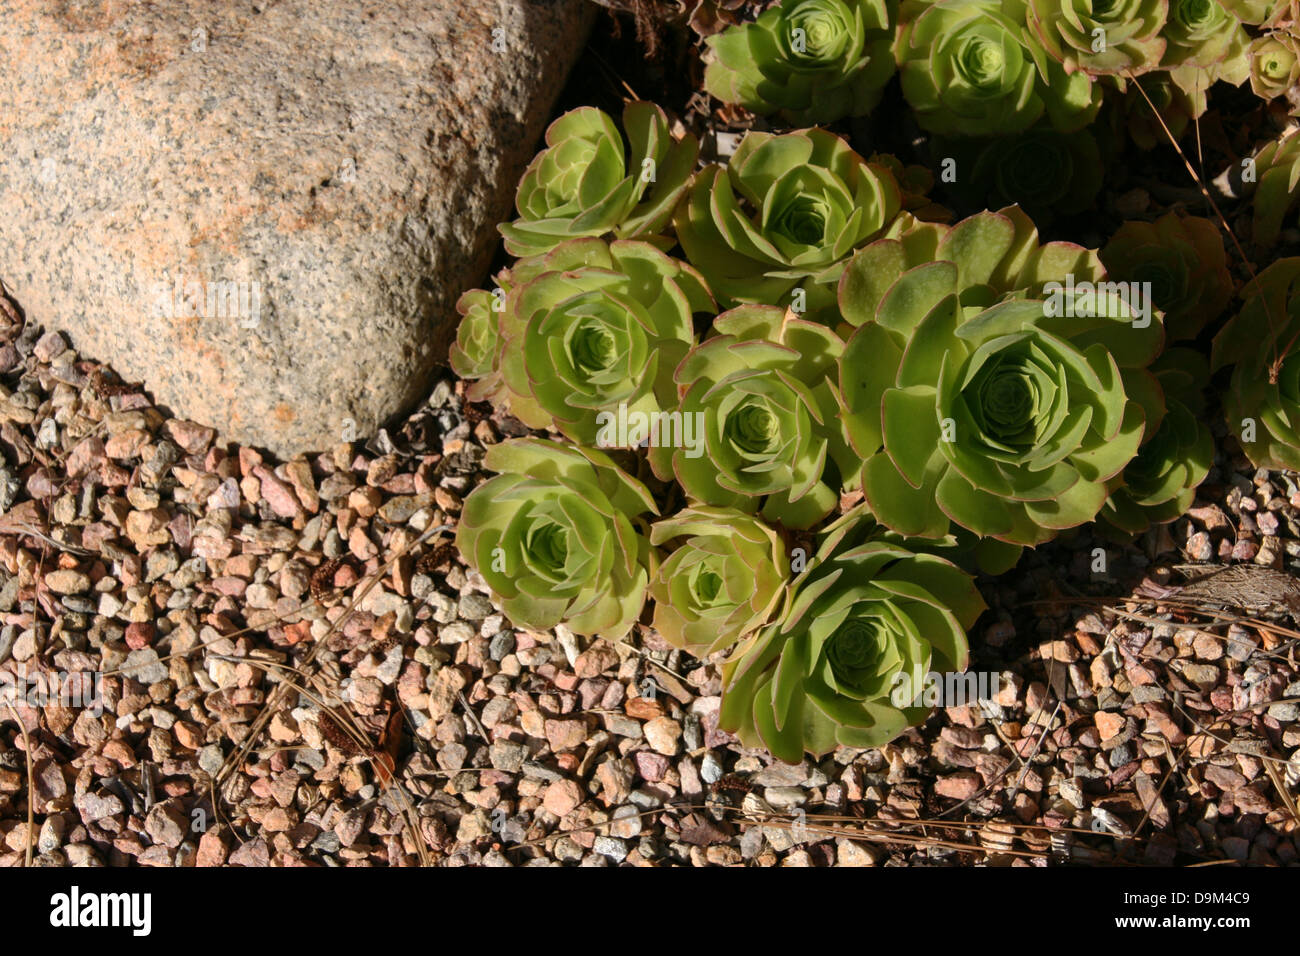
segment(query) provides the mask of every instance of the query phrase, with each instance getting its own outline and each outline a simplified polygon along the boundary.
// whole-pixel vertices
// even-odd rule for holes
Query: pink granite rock
[[[222,0],[158,0],[7,0],[0,22],[0,277],[33,322],[69,333],[74,347],[148,387],[175,415],[218,427],[222,438],[262,445],[283,456],[366,435],[422,398],[454,332],[457,295],[482,281],[496,242],[495,223],[509,217],[515,181],[538,144],[551,104],[583,42],[591,10],[582,0],[501,0],[483,5],[453,0]]]

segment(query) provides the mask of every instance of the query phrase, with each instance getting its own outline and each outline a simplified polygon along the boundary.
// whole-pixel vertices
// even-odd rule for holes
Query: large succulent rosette
[[[554,427],[578,443],[617,448],[617,420],[651,415],[676,404],[674,369],[694,343],[693,314],[714,312],[713,301],[702,278],[693,268],[644,242],[585,239],[566,242],[545,256],[517,263],[502,319],[501,374],[521,419],[533,427]]]
[[[959,223],[945,234],[936,254],[917,256],[903,243],[887,239],[865,248],[850,265],[840,289],[841,312],[857,327],[840,360],[840,383],[846,431],[855,450],[866,458],[861,485],[873,512],[884,525],[906,535],[940,539],[954,526],[1013,545],[1037,545],[1057,532],[1092,520],[1106,501],[1111,482],[1135,455],[1147,425],[1154,428],[1163,409],[1158,388],[1146,370],[1164,339],[1158,317],[1137,315],[1116,291],[1095,285],[1096,254],[1063,243],[1040,247],[1010,216],[985,213]],[[1015,293],[1016,286],[1047,298],[997,300],[1000,288]]]
[[[714,54],[705,71],[704,87],[711,95],[761,114],[778,114],[791,125],[821,124],[870,112],[895,69],[890,51],[896,0],[788,0],[761,13],[754,22],[732,26],[706,40]]]
[[[587,106],[567,112],[548,127],[545,149],[536,156],[523,175],[516,194],[517,220],[499,227],[509,254],[525,257],[543,254],[567,239],[612,234],[616,237],[654,239],[666,247],[669,243],[656,237],[668,222],[690,178],[699,151],[698,142],[689,132],[678,141],[672,137],[666,115],[656,104],[636,101],[627,105],[623,115],[627,144],[614,121],[601,110]]]
[[[833,288],[849,255],[883,231],[900,209],[899,189],[888,171],[865,161],[840,138],[818,128],[783,135],[749,132],[725,167],[709,166],[699,173],[675,216],[676,232],[689,261],[703,273],[720,302],[727,307],[742,303],[791,304],[795,287],[804,289],[805,311],[812,312],[834,300]]]
[[[713,326],[718,334],[691,350],[675,374],[682,394],[677,410],[688,429],[703,433],[703,444],[694,448],[652,445],[648,453],[656,475],[664,481],[674,477],[693,501],[752,513],[760,509],[764,518],[797,529],[809,528],[834,510],[845,477],[851,477],[860,463],[845,444],[836,417],[838,398],[832,378],[843,343],[830,329],[771,306],[741,306],[718,317]]]
[[[651,529],[651,544],[670,549],[649,587],[655,603],[653,626],[669,642],[702,658],[723,649],[769,621],[779,605],[790,577],[790,563],[781,537],[758,518],[735,510],[699,505],[657,522]]]
[[[651,495],[641,483],[624,474],[603,452],[531,438],[511,440],[489,447],[483,466],[501,474],[479,485],[465,500],[455,543],[468,564],[482,575],[509,619],[517,626],[545,629],[564,622],[576,633],[616,639],[626,634],[641,613],[650,576],[654,573],[657,558],[644,533],[644,514],[658,514]]]
[[[1229,430],[1237,437],[1248,458],[1258,467],[1300,470],[1300,256],[1280,259],[1259,274],[1243,291],[1243,305],[1237,315],[1227,323],[1214,339],[1211,364],[1215,370],[1231,365],[1231,379],[1223,400]]]
[[[879,528],[864,509],[858,507],[827,528],[811,566],[793,581],[781,619],[753,636],[724,667],[724,691],[718,726],[738,734],[745,746],[764,747],[781,761],[798,763],[806,752],[819,757],[838,747],[879,748],[930,713],[919,699],[928,675],[964,670],[968,657],[967,631],[985,607],[970,577],[951,563]]]

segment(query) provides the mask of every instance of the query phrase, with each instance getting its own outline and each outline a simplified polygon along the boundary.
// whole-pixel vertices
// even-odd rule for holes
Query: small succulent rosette
[[[1025,131],[1046,114],[1056,129],[1071,131],[1087,125],[1096,115],[1102,101],[1102,90],[1084,73],[1067,74],[1058,62],[1036,55],[1025,27],[1025,0],[905,0],[900,11],[901,26],[895,48],[904,95],[922,127],[941,135],[998,136]]]
[[[575,442],[604,448],[625,447],[640,440],[625,427],[620,437],[618,422],[652,421],[677,401],[673,372],[695,342],[694,315],[714,313],[716,307],[704,281],[695,269],[642,241],[582,239],[566,242],[544,256],[522,261],[512,270],[513,284],[501,316],[501,375],[514,412],[532,428],[554,427]]]
[[[623,239],[642,238],[667,248],[671,242],[660,237],[692,174],[699,151],[698,141],[687,132],[680,140],[673,138],[665,112],[653,103],[635,102],[626,105],[623,116],[627,144],[613,119],[599,109],[585,106],[563,114],[546,130],[546,147],[536,156],[523,175],[516,194],[517,220],[499,227],[509,253],[523,258],[543,254],[567,239],[604,236],[609,233]]]
[[[1203,104],[1209,87],[1220,79],[1235,86],[1245,82],[1248,74],[1248,60],[1246,53],[1250,38],[1239,19],[1215,0],[1169,0],[1168,20],[1161,34],[1167,45],[1161,61],[1162,68],[1168,70],[1173,81]],[[1205,109],[1202,104],[1197,115]]]
[[[839,402],[832,377],[843,345],[834,332],[819,324],[796,318],[791,312],[768,306],[741,306],[718,317],[713,326],[717,334],[692,350],[675,372],[682,396],[676,412],[685,428],[704,438],[694,446],[652,442],[648,458],[660,480],[675,479],[692,501],[754,513],[793,529],[809,529],[836,508],[845,478],[853,475],[860,462],[844,441],[835,415]]]
[[[769,622],[780,604],[790,577],[790,562],[782,537],[757,517],[732,509],[696,505],[658,522],[651,528],[651,543],[668,551],[649,587],[654,603],[653,626],[667,641],[701,658],[722,650]]]
[[[700,270],[724,308],[746,303],[788,306],[808,315],[834,303],[834,285],[851,253],[883,232],[900,210],[900,192],[887,169],[867,163],[838,136],[816,128],[782,135],[749,132],[725,167],[714,165],[701,170],[675,215],[676,233],[689,261]]]
[[[861,506],[827,527],[810,566],[792,582],[781,619],[758,632],[723,667],[724,690],[718,726],[737,734],[745,746],[763,747],[783,762],[798,763],[806,753],[819,757],[839,747],[879,748],[928,716],[923,694],[929,675],[965,670],[968,659],[967,631],[986,607],[970,576],[943,558],[880,528]]]
[[[533,438],[511,440],[489,447],[483,466],[500,474],[475,488],[465,500],[455,543],[468,564],[482,575],[508,618],[517,626],[545,630],[563,622],[578,634],[617,639],[625,635],[640,616],[657,559],[645,533],[645,515],[659,513],[649,491],[600,451]]]
[[[713,54],[705,70],[704,89],[715,97],[761,114],[777,114],[790,125],[823,124],[868,113],[880,98],[880,92],[895,71],[891,54],[896,0],[787,0],[762,12],[754,22],[732,26],[706,40]]]
[[[449,365],[456,375],[472,383],[467,390],[467,398],[471,401],[490,401],[495,405],[501,405],[506,399],[506,392],[500,371],[501,317],[509,284],[508,271],[497,276],[497,284],[494,290],[475,289],[465,293],[458,301],[456,307],[461,318],[458,326],[456,339],[449,348]]]
[[[1265,34],[1255,39],[1250,45],[1248,70],[1252,90],[1261,98],[1270,100],[1292,93],[1300,83],[1300,39],[1294,33],[1280,30]]]
[[[1067,74],[1079,71],[1093,75],[1141,74],[1160,67],[1168,42],[1162,33],[1169,16],[1169,0],[1027,0],[1027,22],[1038,49],[1065,67]]]

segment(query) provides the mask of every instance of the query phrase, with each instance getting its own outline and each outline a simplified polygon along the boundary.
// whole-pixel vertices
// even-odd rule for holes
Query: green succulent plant
[[[503,273],[496,278],[500,294],[480,289],[471,290],[462,295],[457,303],[456,308],[461,317],[456,340],[449,348],[449,364],[455,375],[472,382],[465,393],[470,402],[491,401],[496,405],[504,400],[506,393],[500,371],[500,311],[504,308],[505,292],[508,287],[508,273]]]
[[[655,602],[653,626],[667,641],[701,658],[727,647],[769,621],[779,605],[789,579],[790,565],[781,537],[759,519],[736,510],[699,505],[657,522],[651,529],[651,543],[657,546],[674,545],[650,585],[650,593]]]
[[[1169,14],[1169,0],[1028,0],[1027,22],[1042,51],[1065,67],[1067,74],[1079,71],[1094,75],[1131,73],[1136,75],[1159,67],[1167,42],[1161,35]]]
[[[1218,0],[1223,7],[1244,23],[1254,25],[1260,25],[1270,23],[1274,18],[1278,17],[1287,6],[1289,0]]]
[[[1182,88],[1201,97],[1215,81],[1221,79],[1233,85],[1239,85],[1246,80],[1248,72],[1246,52],[1250,39],[1237,17],[1228,12],[1217,0],[1169,0],[1169,16],[1162,35],[1168,43],[1160,65],[1170,71],[1173,79]]]
[[[1130,221],[1123,224],[1099,254],[1112,280],[1149,283],[1152,301],[1163,312],[1166,338],[1170,341],[1195,338],[1207,323],[1220,315],[1233,295],[1233,280],[1228,270],[1226,252],[1218,228],[1208,219],[1170,212],[1152,223]]]
[[[1214,338],[1211,361],[1214,370],[1232,366],[1229,387],[1222,397],[1228,426],[1255,467],[1300,470],[1300,256],[1276,260],[1244,288],[1242,308]]]
[[[617,639],[626,634],[641,613],[650,577],[658,562],[645,534],[643,515],[659,513],[646,487],[621,471],[609,457],[598,451],[539,439],[513,439],[488,448],[483,466],[499,474],[475,488],[465,500],[455,543],[467,563],[482,575],[509,619],[517,626],[544,629],[563,623],[577,633]]]
[[[1060,215],[1073,215],[1090,208],[1102,184],[1103,162],[1096,141],[1087,129],[1064,134],[1048,125],[1041,124],[1022,133],[986,140],[936,140],[932,148],[937,156],[954,159],[956,166],[955,190],[971,204],[991,208],[1019,203],[1037,222],[1047,223]]]
[[[675,478],[692,501],[754,513],[761,504],[763,518],[796,529],[808,528],[828,515],[837,505],[843,476],[851,476],[859,463],[844,442],[836,417],[838,398],[831,377],[844,344],[824,325],[796,318],[790,312],[768,306],[740,306],[721,315],[714,322],[715,335],[692,350],[677,368],[676,379],[683,393],[677,411],[705,440],[696,448],[651,445],[650,462],[660,480]]]
[[[723,668],[724,690],[718,727],[736,733],[745,746],[764,747],[782,762],[798,763],[807,752],[819,757],[841,745],[856,748],[878,748],[924,719],[931,709],[919,698],[928,674],[963,671],[969,658],[966,632],[986,607],[969,576],[947,561],[882,530],[860,506],[826,528],[813,561],[793,582],[780,619],[747,640]]]
[[[852,447],[863,457],[862,488],[874,514],[887,528],[911,536],[941,539],[955,526],[1017,546],[1041,544],[1059,530],[1092,520],[1105,503],[1111,482],[1136,453],[1148,422],[1154,425],[1162,411],[1159,392],[1146,370],[1164,339],[1158,319],[1138,303],[1131,310],[1116,289],[1100,285],[1096,254],[1064,243],[1038,247],[1036,233],[1006,214],[983,213],[943,231],[936,251],[909,249],[905,242],[886,238],[865,248],[851,261],[840,288],[840,310],[856,328],[840,360],[844,428]],[[1044,300],[1016,298],[1017,289],[1048,297]]]
[[[1300,39],[1293,33],[1276,31],[1257,38],[1250,44],[1248,73],[1253,91],[1261,98],[1269,100],[1285,95],[1300,84]]]
[[[533,427],[554,427],[579,444],[618,447],[616,423],[619,417],[654,416],[677,402],[674,369],[694,343],[693,314],[714,312],[714,302],[701,276],[692,268],[642,241],[581,239],[568,241],[545,255],[517,264],[501,318],[501,374],[522,419]]]
[[[895,70],[890,50],[896,0],[788,0],[761,13],[754,22],[732,26],[706,40],[714,55],[706,67],[703,88],[719,99],[761,114],[776,114],[792,125],[822,124],[868,113],[880,98],[880,92]]]
[[[632,102],[624,108],[623,118],[628,140],[626,146],[615,122],[603,111],[588,106],[561,115],[546,131],[546,147],[534,159],[521,178],[516,196],[517,220],[499,227],[510,255],[526,257],[543,254],[567,239],[613,235],[618,238],[652,240],[667,248],[670,242],[657,236],[670,220],[690,178],[699,152],[698,141],[689,133],[675,141],[663,110],[649,102]]]
[[[1112,492],[1100,516],[1107,523],[1129,534],[1139,534],[1155,524],[1166,523],[1181,517],[1194,502],[1196,489],[1207,475],[1215,457],[1213,436],[1204,421],[1206,404],[1202,389],[1209,376],[1209,365],[1200,354],[1186,347],[1166,350],[1150,367],[1163,391],[1166,412],[1158,427],[1123,472],[1123,485]]]
[[[1168,72],[1153,72],[1137,77],[1133,83],[1127,86],[1118,110],[1113,114],[1117,121],[1122,121],[1129,139],[1141,149],[1150,150],[1161,144],[1166,144],[1171,135],[1175,141],[1180,141],[1190,127],[1193,119],[1203,114],[1206,108],[1206,95],[1203,89],[1190,94],[1175,83]]]
[[[902,23],[895,49],[903,91],[921,126],[938,134],[977,136],[1003,135],[1026,130],[1046,113],[1056,128],[1069,131],[1086,126],[1097,114],[1103,93],[1085,74],[1066,75],[1060,64],[1045,60],[1041,74],[1025,33],[1026,0],[905,0],[899,12]]]
[[[1252,195],[1253,217],[1252,237],[1257,246],[1270,246],[1277,241],[1286,217],[1300,200],[1300,134],[1293,133],[1286,137],[1269,143],[1255,156],[1253,165],[1254,181],[1243,184]]]
[[[702,272],[720,303],[728,307],[742,303],[791,304],[795,287],[804,289],[807,313],[833,303],[835,284],[850,254],[880,233],[900,210],[899,189],[887,170],[867,163],[840,138],[819,128],[782,135],[753,132],[746,134],[726,167],[710,166],[699,173],[675,215],[676,232],[689,261]]]

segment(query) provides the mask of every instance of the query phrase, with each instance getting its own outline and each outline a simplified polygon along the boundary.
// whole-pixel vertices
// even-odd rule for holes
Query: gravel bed
[[[462,498],[479,480],[483,447],[521,429],[462,402],[460,385],[444,380],[412,418],[368,443],[344,442],[322,455],[278,463],[250,448],[216,445],[212,429],[173,418],[62,339],[0,313],[0,672],[8,677],[99,673],[102,709],[32,696],[0,709],[0,865],[166,865],[1039,865],[1114,861],[1295,863],[1299,852],[1295,798],[1300,759],[1300,677],[1286,615],[1256,614],[1228,626],[1176,602],[1187,565],[1211,561],[1287,570],[1300,554],[1300,494],[1291,476],[1254,472],[1221,435],[1222,457],[1188,516],[1127,546],[1082,531],[1026,557],[1017,572],[981,583],[991,609],[974,634],[972,668],[998,680],[984,705],[948,707],[882,750],[841,752],[791,767],[718,732],[719,670],[670,648],[643,624],[619,644],[512,628],[450,545]]]

